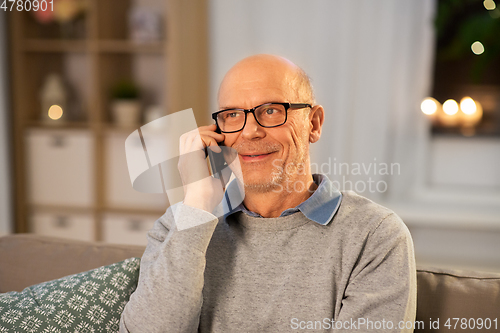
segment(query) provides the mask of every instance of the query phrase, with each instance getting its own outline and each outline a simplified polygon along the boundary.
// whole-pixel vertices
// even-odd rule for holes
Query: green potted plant
[[[141,106],[139,98],[140,94],[139,89],[135,83],[132,80],[124,79],[116,82],[112,87],[111,92],[112,99],[111,109],[114,122],[119,126],[124,127],[131,127],[139,124],[141,110]]]

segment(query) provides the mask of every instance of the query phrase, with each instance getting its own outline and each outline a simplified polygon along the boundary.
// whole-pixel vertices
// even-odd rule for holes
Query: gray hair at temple
[[[297,102],[308,103],[314,106],[316,102],[314,93],[310,78],[304,70],[297,65],[296,77],[292,84],[292,89],[295,89],[297,93]]]

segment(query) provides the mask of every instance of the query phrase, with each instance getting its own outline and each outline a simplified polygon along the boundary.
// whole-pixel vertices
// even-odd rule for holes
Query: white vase
[[[121,127],[133,127],[139,125],[140,119],[140,112],[141,106],[138,100],[117,99],[112,102],[111,107],[112,114],[113,118],[115,124]]]

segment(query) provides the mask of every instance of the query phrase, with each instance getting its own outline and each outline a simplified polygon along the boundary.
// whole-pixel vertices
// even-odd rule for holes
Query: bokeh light
[[[457,113],[459,108],[458,105],[458,104],[455,100],[451,99],[449,99],[443,103],[443,111],[448,115],[453,115]]]
[[[464,114],[471,115],[476,112],[477,109],[475,101],[470,97],[465,97],[461,100],[460,104],[460,108]]]
[[[486,9],[489,10],[494,10],[496,9],[496,5],[494,1],[495,0],[484,0],[483,4]]]
[[[471,45],[471,48],[474,54],[479,55],[483,53],[484,53],[485,50],[483,44],[481,42],[477,41]]]
[[[421,104],[421,110],[424,114],[429,115],[435,114],[438,109],[438,102],[433,98],[427,97],[429,98],[424,99]]]
[[[58,105],[53,105],[49,108],[48,112],[48,116],[53,120],[57,120],[61,118],[63,114],[63,109]]]

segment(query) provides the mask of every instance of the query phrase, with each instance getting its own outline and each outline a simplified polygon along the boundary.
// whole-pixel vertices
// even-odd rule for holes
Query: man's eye
[[[234,119],[240,116],[240,113],[235,111],[233,112],[227,112],[223,113],[223,119]]]
[[[271,109],[268,109],[264,112],[268,115],[272,115],[279,112],[278,111],[278,110],[270,108]]]

